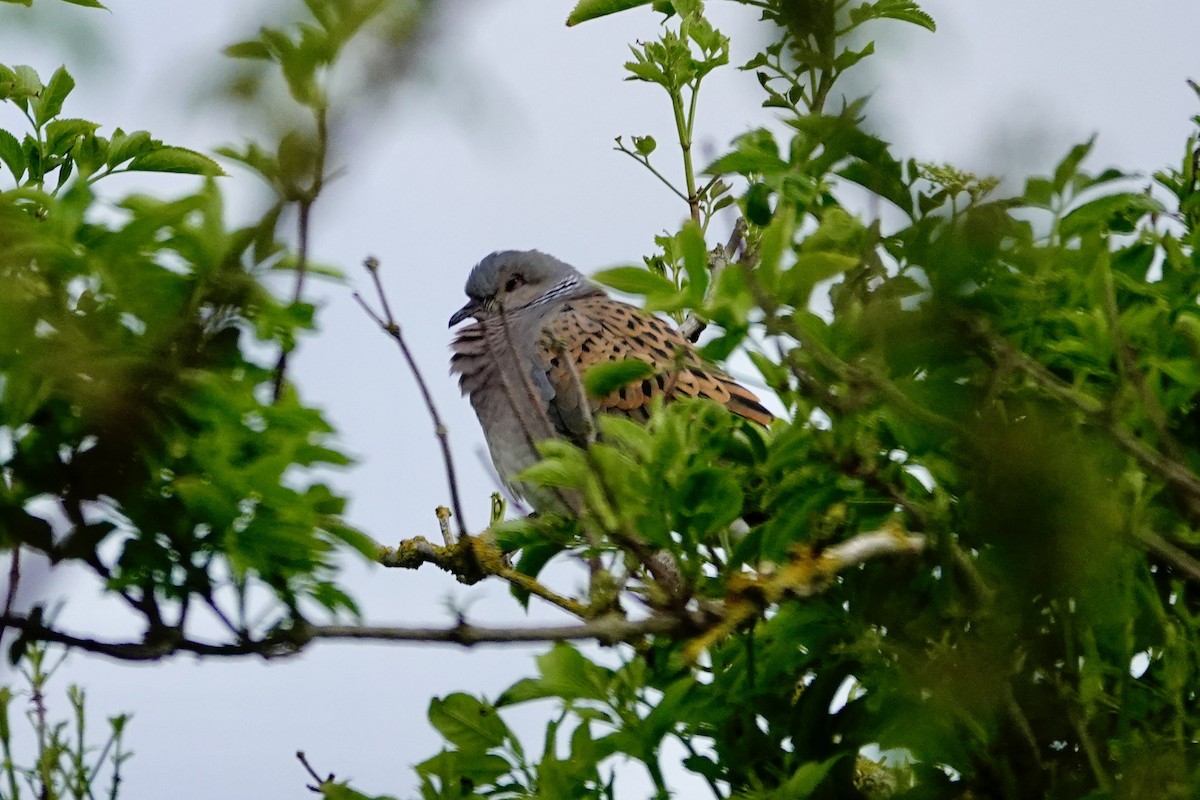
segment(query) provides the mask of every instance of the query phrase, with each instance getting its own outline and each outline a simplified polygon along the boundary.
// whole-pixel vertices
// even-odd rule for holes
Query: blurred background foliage
[[[767,45],[747,63],[729,65],[729,40],[707,20],[700,0],[582,0],[570,15],[572,25],[646,5],[665,15],[658,39],[635,44],[627,77],[661,87],[671,107],[677,142],[634,136],[616,145],[679,196],[684,225],[659,237],[644,263],[597,276],[696,330],[710,359],[746,353],[785,411],[767,432],[704,402],[659,407],[646,427],[603,418],[590,448],[553,443],[527,478],[577,495],[583,514],[502,522],[479,540],[515,554],[515,569],[494,567],[528,602],[530,585],[553,559],[589,561],[593,580],[574,608],[591,620],[619,614],[670,621],[668,633],[635,636],[604,659],[559,643],[538,660],[538,672],[491,700],[460,692],[434,701],[428,715],[447,747],[416,767],[422,797],[615,797],[615,773],[637,763],[664,798],[681,768],[697,775],[717,798],[1192,797],[1200,784],[1196,583],[1200,580],[1200,461],[1195,400],[1200,389],[1199,119],[1177,162],[1148,177],[1089,165],[1090,142],[1068,147],[1053,174],[1028,178],[1018,195],[998,198],[999,180],[901,157],[864,125],[865,101],[839,94],[841,75],[876,52],[872,37],[899,23],[935,30],[934,21],[910,0],[736,0],[761,10]],[[13,659],[40,665],[43,640],[141,660],[177,652],[277,654],[305,646],[315,618],[355,619],[352,592],[335,579],[339,548],[377,556],[375,544],[342,519],[345,499],[313,477],[312,468],[348,463],[329,424],[287,383],[287,356],[315,324],[304,281],[339,271],[311,263],[306,242],[348,102],[372,102],[419,51],[426,4],[377,0],[305,0],[303,13],[232,45],[231,93],[264,112],[251,140],[221,148],[220,159],[70,115],[71,74],[0,65],[0,95],[28,124],[0,134],[0,532],[18,577],[21,551],[88,565],[146,626],[140,641],[110,644],[58,630],[45,609],[3,610]],[[708,165],[692,149],[702,81],[716,69],[754,72],[769,111]],[[230,230],[223,209],[222,164],[260,176],[274,198],[256,223]],[[876,532],[923,536],[924,552],[826,570],[820,554]],[[199,175],[193,189],[172,198],[98,195],[97,182],[121,171]],[[520,742],[505,720],[509,708],[551,701],[543,742]],[[331,798],[363,797],[348,785],[314,774],[314,787]],[[193,638],[195,614],[220,622],[225,641]],[[728,214],[737,220],[728,243],[715,241]]]

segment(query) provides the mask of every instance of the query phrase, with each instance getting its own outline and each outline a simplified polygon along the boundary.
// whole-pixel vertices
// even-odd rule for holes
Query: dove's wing
[[[662,396],[667,401],[682,397],[703,397],[725,405],[734,413],[765,426],[774,418],[755,395],[724,373],[700,359],[688,341],[667,323],[633,306],[601,295],[571,300],[546,322],[538,345],[555,395],[549,406],[552,420],[562,433],[578,441],[586,432],[579,390],[564,357],[570,361],[579,377],[596,364],[635,358],[650,364],[655,375],[626,385],[604,397],[591,399],[593,412],[624,415],[640,421],[648,418],[653,397]]]

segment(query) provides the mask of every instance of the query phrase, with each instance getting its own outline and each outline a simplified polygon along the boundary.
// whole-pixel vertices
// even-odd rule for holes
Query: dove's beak
[[[477,301],[472,299],[460,309],[453,314],[449,321],[449,327],[452,327],[468,318],[476,316],[482,305]]]

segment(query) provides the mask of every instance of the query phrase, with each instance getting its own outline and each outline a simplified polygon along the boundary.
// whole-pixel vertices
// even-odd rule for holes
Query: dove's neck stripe
[[[558,299],[571,296],[579,287],[583,285],[583,281],[579,273],[566,278],[548,290],[530,305],[539,305],[551,302]]]
[[[587,285],[581,275],[576,274],[564,279],[533,300],[521,306],[508,309],[506,313],[513,313],[526,310],[539,308],[556,300],[574,296],[580,288]]]

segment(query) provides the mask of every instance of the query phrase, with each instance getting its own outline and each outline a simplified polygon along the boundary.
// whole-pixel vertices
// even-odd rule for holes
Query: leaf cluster
[[[314,329],[314,308],[299,295],[282,302],[266,287],[269,275],[307,270],[306,252],[294,252],[276,236],[283,202],[243,228],[228,227],[216,161],[197,152],[163,144],[144,131],[98,136],[99,124],[62,116],[75,82],[64,66],[44,83],[31,68],[0,66],[0,99],[17,106],[30,126],[24,137],[0,130],[0,160],[13,184],[0,194],[0,528],[6,548],[22,548],[87,566],[147,624],[144,642],[130,645],[167,655],[187,638],[191,609],[204,608],[219,620],[237,648],[265,632],[302,628],[313,611],[356,614],[354,602],[334,581],[336,552],[346,546],[371,557],[375,545],[343,521],[344,498],[313,476],[313,471],[350,463],[332,442],[333,427],[282,384],[282,370],[263,362],[265,352],[292,350],[300,333]],[[194,174],[206,179],[199,187],[168,200],[133,193],[111,201],[95,191],[99,178],[127,172]],[[313,3],[328,28],[349,36],[361,20],[346,7]],[[22,629],[11,656],[49,633],[39,608],[27,618],[11,620]],[[328,41],[327,62],[346,43]]]
[[[690,754],[681,762],[719,797],[1058,797],[1189,796],[1200,779],[1190,755],[1200,728],[1195,687],[1200,656],[1195,585],[1200,581],[1200,454],[1195,451],[1200,280],[1196,133],[1185,142],[1181,162],[1148,180],[1116,169],[1088,170],[1091,141],[1071,148],[1049,175],[1031,177],[1019,195],[995,198],[1000,182],[946,165],[902,160],[863,124],[865,101],[847,100],[833,113],[826,103],[841,74],[874,50],[851,42],[857,27],[877,18],[934,27],[914,3],[766,2],[757,4],[776,37],[748,64],[785,125],[751,129],[703,170],[716,183],[746,187],[735,199],[747,227],[726,265],[707,244],[707,221],[689,190],[690,221],[661,237],[645,266],[604,270],[597,279],[682,319],[699,318],[716,329],[702,351],[715,360],[742,348],[788,412],[767,433],[704,401],[657,407],[645,425],[601,417],[596,442],[584,448],[551,441],[525,479],[577,495],[582,513],[568,523],[543,518],[499,531],[502,545],[522,548],[521,569],[538,576],[550,555],[566,551],[592,561],[591,594],[606,593],[605,610],[638,606],[693,626],[691,636],[649,637],[628,650],[616,671],[588,659],[572,667],[575,678],[610,690],[586,696],[536,677],[501,696],[558,697],[556,725],[581,727],[601,717],[641,741],[621,752],[661,776],[661,742],[673,736]],[[830,578],[819,556],[869,531],[923,533],[931,545],[920,560],[867,563]],[[665,37],[628,66],[637,78],[677,89],[694,65]],[[555,762],[572,761],[583,796],[607,796],[598,771],[617,750],[554,749]],[[855,183],[902,216],[890,230],[846,204],[840,187]],[[621,362],[584,376],[590,392],[648,379],[643,366]],[[638,676],[631,693],[648,705],[632,717],[613,716],[616,675]],[[582,2],[570,20],[577,22],[647,3]],[[655,9],[678,14],[677,39],[703,10],[662,2]],[[647,165],[658,143],[637,137],[630,153]],[[694,115],[684,114],[680,143],[687,144]]]

